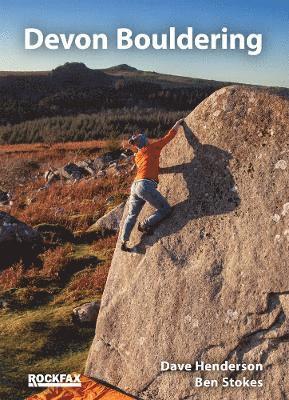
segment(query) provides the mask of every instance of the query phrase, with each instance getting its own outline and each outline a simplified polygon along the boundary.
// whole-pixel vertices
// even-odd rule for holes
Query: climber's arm
[[[179,126],[182,124],[183,120],[184,119],[179,119],[174,125],[164,137],[154,142],[154,145],[161,149],[175,137],[177,133]]]
[[[153,143],[157,147],[162,148],[174,138],[177,132],[177,130],[173,128],[171,128],[167,134],[162,138]]]

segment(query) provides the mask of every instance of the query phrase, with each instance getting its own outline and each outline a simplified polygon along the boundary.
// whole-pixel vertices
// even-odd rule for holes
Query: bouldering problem
[[[135,246],[141,242],[146,249],[144,253],[123,253],[117,244],[97,320],[96,333],[86,364],[86,375],[105,380],[145,400],[210,399],[214,400],[242,398],[271,400],[282,399],[289,390],[286,365],[289,353],[286,297],[289,289],[288,276],[288,225],[287,194],[283,189],[287,184],[288,142],[287,138],[289,115],[288,98],[263,89],[232,86],[217,91],[201,103],[185,120],[185,126],[164,150],[161,159],[160,190],[174,208],[172,216],[157,227],[153,235],[144,237],[134,228],[131,239]],[[249,398],[247,388],[215,387],[213,393],[209,387],[195,388],[192,381],[197,373],[161,372],[160,365],[163,360],[182,363],[199,361],[221,363],[226,359],[262,364],[264,369],[257,374],[263,383],[263,387],[251,388]],[[151,213],[150,206],[145,206],[140,215],[141,220]],[[215,377],[207,371],[205,375],[208,379]],[[121,225],[128,211],[126,206]],[[246,377],[254,376],[247,371]],[[237,378],[244,379],[241,372]]]

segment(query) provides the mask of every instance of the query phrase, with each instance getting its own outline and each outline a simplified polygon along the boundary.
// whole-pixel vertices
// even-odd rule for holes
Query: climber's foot
[[[121,250],[126,252],[130,252],[131,250],[127,245],[127,241],[126,243],[125,241],[121,243]]]
[[[138,230],[143,233],[147,235],[152,235],[154,232],[153,227],[148,226],[143,223],[139,223],[138,226]]]

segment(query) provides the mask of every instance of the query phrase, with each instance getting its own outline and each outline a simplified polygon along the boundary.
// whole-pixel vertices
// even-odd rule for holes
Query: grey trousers
[[[146,202],[153,206],[156,210],[153,214],[143,221],[143,224],[147,226],[152,227],[159,223],[163,219],[169,215],[171,211],[171,207],[166,200],[157,189],[157,184],[153,181],[146,179],[136,180],[132,185],[129,201],[129,207],[128,214],[125,221],[121,235],[121,241],[128,241],[132,230],[136,222],[137,218],[143,207]]]

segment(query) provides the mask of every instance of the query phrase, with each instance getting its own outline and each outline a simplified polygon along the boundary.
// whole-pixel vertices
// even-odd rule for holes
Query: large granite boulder
[[[95,336],[87,361],[86,374],[102,379],[144,399],[164,400],[191,399],[229,400],[238,399],[284,400],[289,392],[289,379],[287,369],[289,358],[289,282],[288,278],[289,210],[288,174],[289,168],[289,149],[288,145],[289,115],[288,97],[274,94],[268,90],[238,86],[231,86],[217,91],[199,105],[186,119],[185,129],[181,128],[172,142],[163,149],[161,160],[162,172],[159,189],[174,207],[173,214],[157,228],[153,236],[143,238],[135,228],[130,243],[135,246],[133,254],[122,252],[118,241],[102,300]],[[160,371],[161,361],[193,364],[197,361],[220,364],[225,360],[234,363],[262,363],[263,371],[184,372]],[[249,378],[263,381],[263,387],[221,387],[222,376],[235,379]],[[195,377],[219,380],[219,387],[195,387]],[[152,210],[146,205],[140,217],[140,221]]]
[[[24,263],[32,261],[38,253],[42,250],[43,242],[41,235],[31,227],[15,218],[6,212],[0,211],[0,267],[4,267],[18,261],[18,260],[22,259]]]

